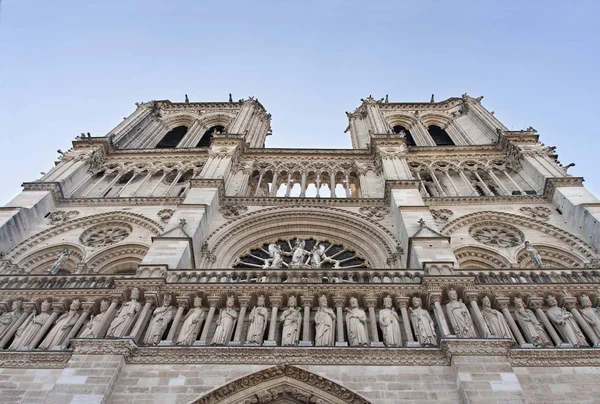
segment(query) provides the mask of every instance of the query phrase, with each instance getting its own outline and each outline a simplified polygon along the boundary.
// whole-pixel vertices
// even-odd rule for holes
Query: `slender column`
[[[150,193],[146,196],[153,196],[153,195],[161,184],[162,184],[162,182],[166,176],[167,175],[167,171],[163,169],[163,173],[161,177]]]
[[[433,306],[434,313],[443,338],[451,337],[455,337],[452,333],[451,335],[448,325],[442,308],[440,303],[441,297],[440,295],[431,295],[430,298],[432,302]]]
[[[530,306],[534,309],[537,317],[539,321],[543,324],[546,329],[548,334],[557,347],[560,347],[563,343],[562,341],[553,327],[550,323],[541,307],[542,307],[542,303],[543,299],[541,298],[530,298],[529,301]]]
[[[573,297],[566,297],[566,296],[562,298],[562,301],[565,306],[573,315],[580,327],[592,342],[592,346],[597,347],[600,343],[600,339],[595,332],[586,321],[585,321],[576,307],[577,300]]]
[[[101,197],[103,197],[106,191],[110,189],[120,178],[122,175],[121,173],[117,173],[117,174],[113,180],[103,189],[101,193]]]
[[[430,169],[429,168],[429,172],[431,176],[434,183],[438,189],[440,196],[445,197],[447,196],[440,183],[436,175],[435,174],[434,170]]]
[[[82,197],[86,197],[103,181],[107,176],[106,172],[105,172],[83,195],[80,196]]]
[[[145,183],[150,179],[153,174],[149,169],[147,173],[147,174],[144,178],[138,185],[135,190],[131,193],[131,196],[137,196],[137,194],[142,188]]]
[[[172,345],[175,338],[175,333],[176,333],[184,311],[188,306],[189,300],[189,296],[183,296],[178,298],[177,299],[178,303],[178,307],[175,316],[168,334],[166,340],[159,343],[159,345]]]
[[[316,182],[315,180],[316,186],[316,196],[314,197],[319,198],[320,196],[320,185],[321,187],[320,173],[318,173],[316,177]]]
[[[228,344],[231,345],[242,345],[242,341],[241,336],[244,323],[245,319],[245,315],[250,302],[250,296],[243,296],[238,298],[240,305],[240,310],[237,322],[233,341]]]
[[[415,174],[417,178],[420,182],[421,186],[421,190],[423,191],[425,197],[427,197],[431,196],[428,191],[422,178],[420,175],[419,171],[415,171]]]
[[[306,186],[307,174],[304,172],[302,172],[301,177],[301,192],[299,196],[301,197],[305,197],[306,195]]]
[[[449,173],[449,170],[445,170],[444,173],[451,185],[454,191],[456,196],[461,196],[451,177]]]
[[[310,321],[312,302],[312,296],[302,296],[302,302],[304,309],[303,320],[302,339],[299,343],[299,346],[313,346],[313,344],[310,333]]]
[[[78,332],[93,310],[94,306],[94,302],[82,302],[83,309],[82,313],[73,327],[70,332],[62,343],[58,346],[54,347],[50,347],[51,350],[64,350],[68,348],[70,344],[71,339],[75,338]]]
[[[260,190],[262,189],[260,188],[262,181],[263,177],[263,173],[261,170],[259,173],[259,179],[258,179],[255,191],[254,196],[263,196]]]
[[[98,325],[98,330],[93,330],[92,333],[98,337],[96,338],[103,338],[108,330],[108,326],[109,327],[116,314],[119,301],[118,298],[114,298],[111,303],[102,321]]]
[[[476,170],[472,172],[474,173],[474,174],[477,178],[479,182],[483,188],[484,192],[489,196],[494,196],[493,192],[491,191],[487,185],[480,176]]]
[[[517,172],[526,183],[530,186],[531,190],[533,190],[537,191],[538,189],[536,185],[529,179],[527,175],[522,175],[524,174],[520,171],[517,171]]]
[[[271,313],[271,319],[269,325],[268,340],[263,343],[263,346],[277,346],[277,343],[275,339],[275,336],[277,324],[277,316],[278,310],[281,305],[282,298],[278,296],[271,296],[270,299],[272,308]]]
[[[478,330],[481,337],[488,338],[491,334],[484,320],[478,305],[477,300],[477,295],[471,295],[467,294],[466,299],[468,300],[471,307],[471,314],[474,320]]]
[[[0,349],[3,349],[14,335],[18,329],[29,316],[35,309],[33,304],[27,307],[26,308],[24,303],[24,310],[16,321],[0,341]]]
[[[278,177],[278,173],[276,171],[273,173],[272,182],[272,186],[270,194],[271,197],[275,197],[277,196],[278,188],[277,181]]]
[[[291,184],[292,176],[291,172],[288,172],[288,176],[286,186],[286,190],[285,197],[290,197],[291,189]]]
[[[511,330],[513,335],[517,341],[520,347],[527,344],[516,323],[508,308],[508,306],[510,299],[506,297],[497,297],[496,302],[497,308],[499,308],[508,324]]]
[[[345,183],[346,197],[349,198],[351,197],[351,192],[349,180],[349,176],[348,173],[345,173]]]
[[[176,177],[174,179],[167,190],[166,192],[165,190],[164,196],[169,196],[172,190],[175,186],[183,174],[183,171],[178,169]]]
[[[30,346],[22,347],[18,350],[34,350],[38,345],[41,341],[47,332],[56,320],[59,314],[64,311],[64,303],[55,303],[51,306],[53,306],[53,312],[46,321],[42,327],[38,332],[36,336],[29,345]]]
[[[506,195],[510,195],[510,193],[504,185],[496,175],[493,171],[493,169],[488,169],[487,172],[494,181],[500,190]]]
[[[115,197],[119,197],[123,190],[137,177],[138,173],[134,172],[131,177],[115,195]]]
[[[137,343],[141,336],[145,327],[150,319],[150,312],[154,302],[154,297],[148,296],[139,316],[129,336],[131,338]]]
[[[337,347],[347,347],[349,343],[344,340],[344,323],[343,310],[345,299],[340,296],[335,296],[334,301],[336,308],[336,321],[337,329],[336,331],[337,337],[335,345]]]
[[[208,297],[210,307],[206,319],[205,324],[203,329],[199,340],[193,343],[195,345],[207,345],[207,341],[208,335],[216,309],[217,304],[219,300],[219,298],[215,296]]]
[[[459,174],[462,179],[471,191],[471,194],[468,196],[472,196],[477,195],[477,192],[467,177],[463,170],[458,170]]]
[[[411,324],[409,316],[407,310],[409,299],[408,297],[400,296],[396,296],[396,302],[401,314],[404,329],[406,336],[406,347],[418,347],[421,345],[417,342],[416,342],[411,328]]]
[[[336,198],[335,187],[336,186],[335,181],[335,174],[330,172],[330,197],[332,198]]]
[[[519,191],[523,194],[524,194],[524,192],[523,190],[513,178],[509,174],[506,170],[503,170],[501,171],[510,181],[517,189]]]
[[[369,321],[371,337],[371,346],[384,346],[384,344],[379,340],[379,336],[377,326],[377,319],[375,311],[375,306],[378,300],[374,298],[366,298],[365,301],[367,305],[369,314]]]

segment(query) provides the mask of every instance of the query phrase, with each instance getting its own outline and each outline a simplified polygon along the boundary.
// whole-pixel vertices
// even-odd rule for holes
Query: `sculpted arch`
[[[232,266],[236,259],[255,246],[265,242],[275,242],[279,239],[294,238],[317,238],[321,240],[328,240],[344,246],[356,252],[367,261],[372,268],[385,268],[389,259],[393,257],[397,252],[398,241],[394,235],[382,226],[361,217],[356,213],[334,208],[308,208],[269,208],[247,214],[220,227],[207,238],[206,243],[211,256],[215,257],[214,268],[228,268]]]
[[[511,267],[509,258],[493,250],[477,246],[467,245],[455,249],[454,252],[462,270],[483,269],[506,269]]]
[[[584,264],[583,260],[575,254],[555,246],[551,246],[540,244],[532,244],[542,258],[542,263],[549,268],[582,268]],[[519,265],[520,268],[524,268],[537,269],[529,254],[523,247],[516,252],[516,261]]]
[[[144,256],[148,250],[148,246],[141,244],[127,244],[121,245],[101,251],[88,259],[86,263],[87,269],[93,273],[108,274],[114,274],[124,272],[135,271],[138,264],[142,262]]]
[[[77,245],[70,243],[61,243],[37,250],[25,255],[22,259],[17,262],[17,268],[25,273],[32,274],[43,274],[52,267],[60,252],[65,248],[69,250],[69,256],[63,265],[62,270],[67,272],[74,273],[78,270],[78,265],[84,260],[84,254],[82,249]]]
[[[288,365],[280,365],[265,369],[233,381],[223,386],[213,390],[194,402],[196,404],[262,403],[285,404],[321,403],[336,404],[370,404],[367,400],[348,389],[332,381],[300,368]]]

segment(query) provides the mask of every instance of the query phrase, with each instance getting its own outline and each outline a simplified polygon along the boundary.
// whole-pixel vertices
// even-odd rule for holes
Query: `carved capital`
[[[280,296],[271,296],[270,295],[269,300],[271,304],[271,307],[281,308],[282,302],[282,297]]]
[[[407,309],[409,306],[410,299],[409,297],[401,296],[397,296],[395,297],[396,301],[396,306],[397,304],[398,309]]]

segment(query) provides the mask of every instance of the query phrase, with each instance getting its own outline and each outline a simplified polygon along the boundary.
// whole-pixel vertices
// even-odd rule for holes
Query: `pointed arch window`
[[[446,131],[437,125],[428,125],[428,131],[436,145],[439,146],[451,146],[455,145],[454,143]]]
[[[397,125],[392,128],[393,133],[398,134],[402,132],[406,133],[405,134],[406,145],[410,146],[415,146],[416,144],[412,135],[410,131],[405,127],[401,125]]]
[[[174,128],[165,134],[161,141],[156,145],[156,148],[175,148],[186,134],[188,130],[188,126],[179,126]]]
[[[197,147],[202,147],[200,148],[208,147],[210,146],[213,136],[217,133],[221,133],[225,131],[225,127],[221,125],[217,125],[210,128],[205,132],[200,140],[196,146]]]

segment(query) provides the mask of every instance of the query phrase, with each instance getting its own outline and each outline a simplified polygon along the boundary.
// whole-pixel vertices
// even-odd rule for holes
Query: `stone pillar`
[[[441,306],[441,295],[435,295],[430,295],[430,306],[433,306],[434,315],[436,319],[439,329],[442,338],[456,338],[456,336],[450,333],[450,332],[444,313],[444,311]]]
[[[18,329],[29,316],[35,311],[35,307],[33,303],[23,303],[23,311],[17,320],[10,328],[5,334],[0,343],[0,349],[3,349],[14,335]]]
[[[244,325],[246,312],[250,302],[250,296],[242,296],[238,298],[240,306],[240,311],[238,317],[235,331],[233,341],[227,344],[231,346],[242,345],[242,339],[241,337],[243,326]]]
[[[334,302],[336,309],[336,327],[337,325],[336,335],[337,337],[335,345],[337,347],[348,347],[348,342],[344,340],[344,323],[343,308],[345,304],[345,298],[339,296],[334,297]]]
[[[310,327],[311,321],[310,321],[312,302],[312,296],[303,296],[301,297],[304,310],[303,317],[302,340],[300,341],[298,346],[303,346],[305,347],[310,346],[314,346],[311,337],[311,325]]]
[[[177,311],[166,339],[165,341],[160,341],[159,345],[174,345],[175,335],[179,326],[184,311],[189,305],[189,298],[186,294],[186,296],[181,296],[177,297],[178,305]]]
[[[561,304],[565,306],[573,315],[578,324],[587,337],[592,341],[592,346],[596,347],[600,344],[600,340],[594,330],[590,326],[583,318],[579,312],[576,307],[577,302],[577,298],[572,296],[563,296],[561,300]]]
[[[520,331],[517,325],[508,308],[510,302],[510,298],[506,297],[497,297],[496,300],[497,309],[501,311],[511,330],[513,335],[520,347],[527,345],[527,343]]]
[[[484,338],[488,338],[491,334],[484,320],[478,305],[476,292],[473,294],[466,293],[465,297],[465,301],[469,302],[471,315],[478,330],[480,336]]]
[[[71,339],[75,337],[82,326],[93,310],[94,306],[94,302],[82,302],[83,312],[79,317],[76,323],[73,327],[70,332],[67,336],[64,341],[62,341],[61,345],[54,347],[50,347],[51,350],[64,350],[68,348],[70,344]]]
[[[529,303],[530,307],[534,310],[538,319],[544,326],[548,334],[554,343],[556,347],[570,347],[570,344],[563,343],[556,331],[547,318],[542,308],[543,302],[543,298],[533,297],[529,297]]]
[[[117,312],[117,307],[119,302],[119,298],[113,298],[112,302],[106,312],[105,316],[102,321],[98,325],[98,330],[93,330],[93,334],[98,336],[96,338],[103,338],[108,330],[109,327]]]
[[[137,343],[140,339],[147,324],[151,317],[151,309],[154,304],[155,300],[155,296],[145,296],[146,301],[136,322],[129,336],[133,341]]]
[[[34,350],[38,345],[41,341],[50,328],[56,320],[59,314],[63,312],[65,308],[64,302],[60,302],[54,303],[52,305],[53,312],[38,332],[36,336],[28,346],[21,347],[19,350]]]
[[[207,341],[208,335],[216,309],[216,307],[219,301],[219,297],[213,296],[208,297],[209,305],[209,311],[206,318],[205,324],[203,329],[199,340],[193,343],[195,345],[203,345],[201,346],[207,345]]]
[[[419,342],[415,341],[411,326],[411,321],[407,311],[408,303],[410,298],[402,296],[396,296],[396,300],[398,308],[400,311],[405,332],[406,336],[406,347],[419,347],[421,346]]]
[[[278,323],[278,319],[277,314],[282,302],[282,297],[276,296],[271,296],[270,300],[272,308],[271,313],[271,319],[269,325],[268,341],[264,341],[263,346],[277,346],[277,343],[275,339],[276,335],[276,328]]]
[[[369,314],[369,323],[370,327],[371,341],[370,345],[374,347],[382,347],[385,345],[379,340],[379,336],[377,326],[377,318],[375,310],[375,307],[377,303],[377,298],[364,298],[367,305]]]

